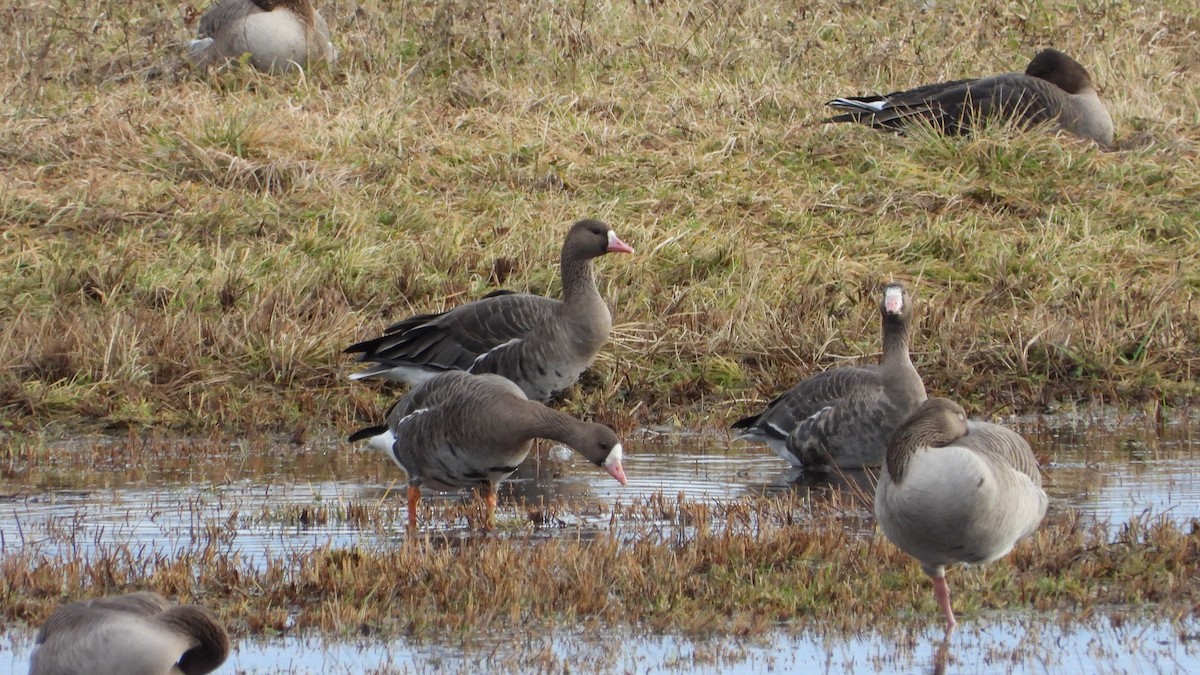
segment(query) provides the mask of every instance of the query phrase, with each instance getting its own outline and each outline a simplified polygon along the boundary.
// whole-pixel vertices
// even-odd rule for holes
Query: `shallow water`
[[[967,674],[1010,673],[1194,673],[1200,664],[1200,625],[1195,620],[1173,623],[1140,620],[1117,612],[1063,625],[1045,617],[996,613],[962,625],[947,645],[940,629],[857,636],[773,635],[750,641],[735,638],[694,640],[668,636],[549,634],[517,633],[451,644],[412,645],[403,641],[353,640],[336,641],[298,637],[241,641],[220,672],[325,674],[465,672],[688,673],[752,674],[770,672],[881,673],[943,672]],[[26,672],[30,647],[28,634],[12,634],[0,639],[0,668],[13,673]]]
[[[93,439],[50,449],[49,459],[27,462],[0,481],[0,554],[33,553],[53,558],[86,556],[124,547],[168,554],[191,549],[215,537],[247,559],[329,545],[392,541],[402,537],[403,473],[374,452],[331,441],[301,446],[266,441],[223,444],[205,441]],[[627,636],[606,644],[589,635],[505,635],[467,644],[415,645],[404,642],[330,641],[292,637],[242,643],[225,672],[358,672],[377,667],[385,672],[476,671],[517,663],[531,671],[722,672],[806,671],[847,672],[908,672],[932,669],[940,635],[842,637],[781,635],[755,642]],[[547,527],[545,536],[586,527],[603,531],[612,507],[656,498],[726,500],[749,494],[840,490],[849,495],[870,492],[874,477],[868,472],[852,472],[829,481],[799,476],[764,448],[715,436],[645,433],[626,439],[628,487],[623,487],[579,458],[558,462],[544,445],[502,489],[499,518],[521,522],[528,510],[517,505],[566,504],[554,517],[563,528]],[[1178,423],[1156,427],[1140,419],[1055,417],[1012,420],[1046,461],[1045,477],[1054,510],[1077,509],[1090,518],[1116,526],[1146,514],[1186,523],[1200,516],[1200,426]],[[1051,616],[978,616],[955,636],[948,672],[1200,672],[1196,623],[1171,625],[1126,618],[1056,626]],[[17,625],[0,644],[0,671],[25,672],[29,631]],[[363,524],[346,515],[355,509],[398,513],[393,520]],[[457,503],[463,496],[426,494],[432,504]]]

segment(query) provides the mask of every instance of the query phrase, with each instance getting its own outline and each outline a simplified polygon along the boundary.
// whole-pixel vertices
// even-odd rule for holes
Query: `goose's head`
[[[609,253],[634,253],[634,249],[619,238],[611,227],[598,220],[588,219],[579,221],[573,225],[568,234],[564,244],[563,255],[565,260],[568,256],[581,259],[590,259]]]
[[[1055,85],[1069,94],[1078,94],[1094,89],[1094,84],[1087,70],[1082,65],[1066,54],[1051,48],[1046,48],[1039,52],[1030,62],[1025,71],[1026,75],[1042,79]]]
[[[912,313],[912,305],[910,297],[903,285],[895,281],[884,286],[882,298],[880,304],[880,311],[885,322],[892,321],[898,321],[907,322]]]

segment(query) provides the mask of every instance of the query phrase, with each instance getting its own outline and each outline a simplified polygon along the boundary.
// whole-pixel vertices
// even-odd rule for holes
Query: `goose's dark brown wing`
[[[251,14],[264,11],[251,0],[221,0],[209,9],[202,17],[199,24],[199,37],[214,37],[228,26],[241,19]]]
[[[1009,73],[993,77],[930,85],[871,99],[837,99],[829,105],[846,112],[830,121],[854,121],[875,127],[897,130],[914,123],[927,123],[944,133],[955,135],[968,133],[990,120],[1010,120],[1023,125],[1027,125],[1051,121],[1059,114],[1067,94],[1047,81],[1020,73]]]
[[[730,428],[741,431],[739,438],[764,442],[777,441],[784,442],[799,423],[844,397],[855,389],[868,384],[878,385],[880,381],[880,368],[874,365],[835,368],[810,376],[774,400],[760,413],[746,417],[734,423]]]
[[[1002,426],[986,422],[970,421],[968,425],[968,434],[957,440],[954,444],[972,449],[1028,476],[1035,485],[1041,486],[1041,476],[1036,457],[1027,441],[1016,432]]]
[[[467,370],[481,356],[502,345],[521,339],[547,322],[561,304],[559,300],[527,294],[498,293],[467,304],[441,314],[418,315],[390,326],[382,336],[354,344],[346,349],[345,353],[360,353],[359,361],[388,365],[414,365],[446,370]]]

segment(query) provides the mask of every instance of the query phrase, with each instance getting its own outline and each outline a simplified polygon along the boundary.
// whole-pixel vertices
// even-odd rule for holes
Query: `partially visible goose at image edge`
[[[633,253],[634,249],[621,240],[610,226],[597,220],[582,220],[571,226],[561,250],[562,299],[501,291],[442,313],[416,315],[388,327],[382,336],[351,345],[343,352],[360,354],[358,361],[376,364],[349,377],[354,379],[377,377],[414,385],[447,370],[500,374],[516,383],[530,400],[545,401],[573,384],[581,373],[589,367],[608,338],[612,323],[611,312],[597,290],[592,260],[608,253]]]
[[[1045,123],[1085,139],[1091,139],[1104,148],[1110,147],[1113,140],[1113,123],[1108,111],[1098,95],[1090,74],[1081,64],[1058,50],[1047,48],[1035,55],[1023,73],[1007,73],[989,77],[929,84],[884,95],[837,98],[826,104],[845,113],[829,118],[826,122],[855,122],[882,129],[901,131],[908,125],[926,123],[949,135],[967,134],[990,119],[1010,120],[1022,126],[1031,126]]]
[[[527,399],[521,389],[507,379],[493,374],[474,375],[460,371],[447,371],[415,387],[388,412],[386,424],[360,430],[349,437],[349,442],[368,439],[370,447],[385,452],[408,476],[408,529],[416,528],[416,511],[422,486],[440,490],[479,489],[487,507],[487,528],[494,524],[497,485],[514,472],[528,454],[535,438],[545,438],[563,443],[605,471],[624,486],[627,481],[622,465],[623,449],[614,431],[605,425],[586,422]]]
[[[337,53],[331,41],[329,27],[310,0],[217,0],[200,20],[199,37],[188,44],[188,57],[199,66],[208,67],[238,60],[248,53],[250,64],[260,71],[276,73],[298,68],[305,69],[322,61],[331,66],[336,62]]]
[[[215,671],[226,659],[230,651],[230,642],[224,627],[208,609],[194,605],[173,606],[160,595],[150,592],[138,592],[120,596],[75,602],[59,607],[42,626],[36,638],[30,664],[30,675],[198,675]]]
[[[909,336],[913,310],[911,299],[901,283],[889,283],[884,287],[879,306],[883,347],[881,364],[837,367],[810,376],[773,401],[760,413],[743,418],[731,426],[740,433],[734,439],[767,443],[775,453],[795,466],[813,470],[834,466],[844,469],[878,466],[883,460],[888,438],[893,430],[926,399],[924,385],[912,362],[909,350]]]
[[[924,572],[933,580],[935,597],[951,632],[956,625],[944,568],[955,563],[987,563],[1009,554],[1016,542],[1034,532],[1047,512],[1048,498],[1042,487],[1036,458],[1027,442],[1016,432],[995,424],[968,420],[962,407],[948,399],[930,398],[896,430],[889,442],[885,466],[877,484],[874,511],[882,531],[898,548],[919,561]]]

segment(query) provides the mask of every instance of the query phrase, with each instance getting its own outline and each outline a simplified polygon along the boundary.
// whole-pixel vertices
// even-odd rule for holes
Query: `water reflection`
[[[75,557],[125,548],[170,556],[214,540],[252,560],[265,553],[368,543],[393,544],[402,537],[404,474],[381,455],[331,439],[302,445],[265,440],[93,439],[32,451],[33,440],[10,440],[11,468],[0,479],[0,554]],[[243,641],[226,669],[231,672],[394,672],[512,670],[731,672],[797,671],[856,672],[1082,672],[1109,671],[1200,672],[1194,618],[1179,624],[1096,617],[1082,624],[1058,625],[1048,616],[991,614],[964,624],[948,645],[938,631],[842,636],[823,634],[815,627],[797,636],[780,634],[750,643],[727,638],[710,641],[664,636],[625,635],[601,643],[591,632],[476,636],[450,645],[286,637],[264,641]],[[532,522],[537,537],[580,536],[611,529],[610,513],[642,503],[647,513],[661,513],[663,536],[693,524],[667,514],[680,498],[711,505],[750,495],[787,495],[797,501],[835,500],[847,509],[846,527],[868,532],[875,472],[862,471],[813,476],[794,471],[764,448],[714,435],[669,436],[647,433],[627,439],[626,471],[631,482],[624,488],[576,455],[558,462],[544,443],[502,488],[499,516],[525,533]],[[1015,423],[1046,463],[1045,478],[1053,509],[1079,509],[1087,517],[1119,525],[1148,512],[1183,523],[1200,517],[1200,446],[1190,424],[1153,425],[1137,419],[1025,418]],[[0,672],[25,672],[31,631],[12,627],[0,645]],[[475,536],[465,517],[431,531],[451,546]],[[428,492],[426,508],[465,509],[466,495]]]
[[[755,640],[703,639],[615,632],[559,631],[549,634],[517,629],[508,635],[460,636],[447,644],[353,638],[335,640],[290,636],[265,640],[241,639],[221,672],[268,673],[559,672],[588,673],[638,672],[713,673],[813,672],[836,673],[1080,673],[1192,673],[1200,670],[1200,643],[1195,637],[1200,628],[1195,618],[1179,622],[1145,621],[1119,614],[1097,616],[1063,625],[1047,617],[993,613],[963,624],[948,643],[939,626],[928,630],[903,629],[890,634],[835,635],[807,629],[797,635],[773,634]],[[26,672],[32,637],[30,631],[12,631],[0,639],[0,672]]]
[[[219,524],[234,547],[249,552],[351,544],[365,540],[391,540],[395,533],[345,516],[352,512],[401,512],[404,508],[404,473],[375,452],[328,439],[303,446],[263,439],[227,443],[200,440],[103,438],[50,448],[48,458],[30,461],[0,483],[0,544],[7,553],[31,547],[53,557],[95,546],[137,546],[164,553],[194,544]],[[548,444],[539,444],[530,458],[501,488],[499,517],[531,522],[552,537],[555,528],[602,527],[612,506],[680,496],[695,500],[730,500],[746,495],[791,493],[807,499],[838,499],[848,508],[869,516],[876,472],[850,471],[813,475],[793,470],[762,446],[733,442],[716,435],[667,436],[648,432],[628,438],[626,465],[630,485],[623,487],[576,455],[557,462]],[[1053,509],[1077,508],[1089,516],[1119,525],[1149,512],[1184,523],[1200,516],[1200,446],[1188,424],[1149,425],[1139,420],[1045,418],[1018,419],[1015,423],[1046,463],[1044,474]],[[466,493],[426,492],[429,505],[468,504]],[[471,531],[465,516],[460,530]]]

